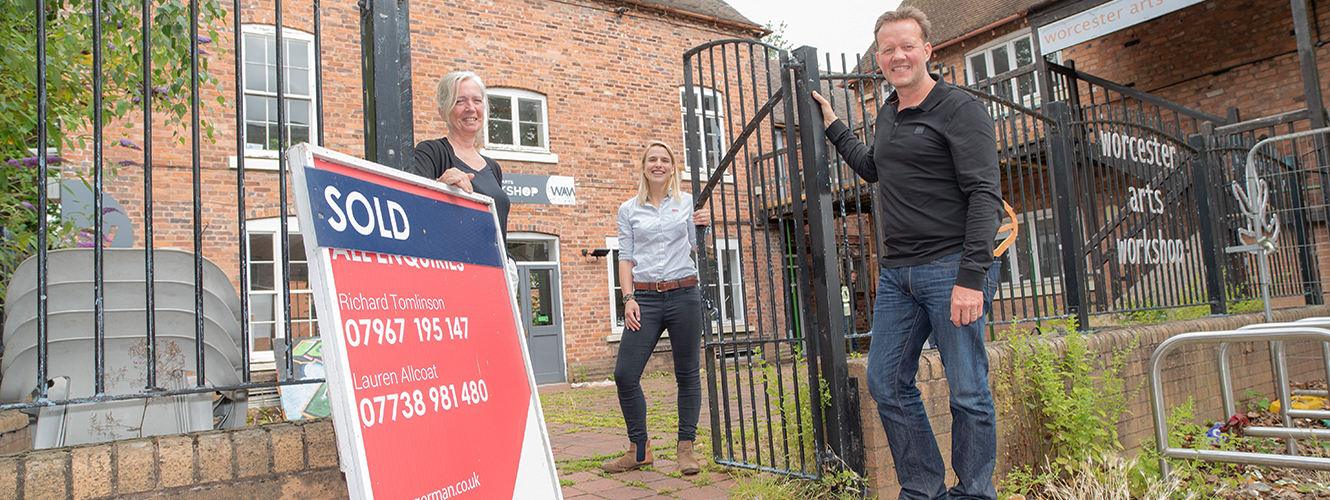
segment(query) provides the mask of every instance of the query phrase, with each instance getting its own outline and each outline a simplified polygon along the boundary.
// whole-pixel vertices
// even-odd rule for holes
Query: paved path
[[[710,447],[698,450],[699,457],[707,462],[702,473],[692,476],[680,476],[675,461],[675,424],[661,424],[665,419],[651,419],[658,409],[673,413],[675,405],[675,386],[672,377],[650,377],[642,381],[651,411],[648,424],[653,446],[654,464],[643,469],[611,476],[600,470],[599,464],[622,455],[628,444],[613,383],[575,387],[564,384],[540,387],[554,457],[559,468],[564,498],[570,500],[614,499],[619,500],[647,500],[670,499],[705,500],[728,498],[727,489],[735,484],[735,479],[709,461]],[[698,434],[701,438],[709,424],[704,401]]]

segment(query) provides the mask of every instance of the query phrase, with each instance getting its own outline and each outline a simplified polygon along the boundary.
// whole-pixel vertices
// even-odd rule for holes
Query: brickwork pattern
[[[345,478],[338,469],[336,443],[330,419],[319,419],[180,435],[175,435],[25,452],[0,457],[0,500],[139,498],[218,498],[324,499],[347,498]]]
[[[1201,3],[1060,51],[1062,61],[1073,60],[1078,70],[1219,116],[1224,116],[1228,107],[1237,107],[1243,119],[1257,118],[1306,107],[1290,9],[1288,4],[1262,4],[1248,0],[1217,0]],[[964,81],[965,55],[995,39],[1028,27],[1028,21],[1024,18],[935,51],[932,62],[956,67],[956,81]],[[1330,61],[1330,49],[1318,46],[1315,50],[1318,66],[1325,67]],[[1330,21],[1330,10],[1313,8],[1316,26]]]
[[[1152,440],[1154,429],[1150,404],[1147,371],[1150,357],[1159,344],[1170,337],[1187,332],[1229,330],[1264,321],[1261,314],[1246,314],[1114,329],[1087,336],[1091,349],[1101,354],[1101,362],[1110,361],[1114,350],[1130,347],[1123,376],[1127,390],[1137,388],[1117,429],[1126,452],[1131,453]],[[1173,408],[1192,398],[1197,418],[1213,420],[1225,418],[1218,388],[1217,343],[1181,347],[1164,359],[1162,374],[1166,408]],[[997,479],[1017,465],[1039,466],[1046,456],[1033,429],[1036,424],[1035,416],[1021,404],[1011,404],[1018,395],[1000,392],[996,382],[1000,371],[1009,370],[1012,362],[1011,352],[1004,342],[989,343],[990,386],[997,407],[1014,409],[999,415]],[[899,492],[899,485],[877,408],[865,384],[860,383],[860,398],[867,472],[872,490],[881,498],[895,498]],[[948,465],[948,484],[954,484],[955,477],[950,468],[950,435],[951,421],[945,372],[937,351],[926,351],[920,361],[917,383],[945,461]],[[1273,398],[1275,388],[1267,345],[1262,342],[1237,344],[1229,351],[1235,400],[1240,410],[1248,399],[1243,393],[1250,390]],[[1317,346],[1307,342],[1290,342],[1287,347],[1290,382],[1323,381],[1326,375]],[[1308,306],[1275,311],[1275,322],[1281,322],[1330,314],[1330,306]],[[865,380],[867,358],[849,361],[849,376]],[[1063,349],[1060,337],[1049,337],[1059,353]]]
[[[546,95],[550,152],[559,155],[559,164],[501,161],[504,172],[575,177],[577,205],[513,205],[509,231],[530,231],[559,236],[566,353],[569,373],[600,377],[612,372],[614,348],[607,340],[612,324],[604,259],[583,259],[579,249],[604,247],[605,238],[617,234],[612,220],[620,203],[636,193],[635,168],[644,142],[662,138],[683,155],[680,89],[684,81],[681,55],[688,49],[715,39],[755,38],[757,32],[634,4],[619,12],[620,3],[591,0],[544,2],[505,0],[473,5],[434,1],[412,4],[413,111],[416,142],[447,134],[433,98],[438,78],[452,70],[474,70],[493,88],[516,88]],[[216,126],[215,139],[201,144],[202,253],[229,273],[239,291],[240,244],[236,171],[230,167],[235,152],[233,15],[228,12],[218,30],[224,35],[210,45],[210,70],[223,87],[204,86],[204,118]],[[354,1],[321,4],[323,73],[321,81],[325,146],[340,152],[362,157],[364,137],[361,88],[359,14]],[[173,144],[173,133],[188,140],[190,132],[168,128],[158,112],[153,132],[152,185],[155,246],[194,249],[193,172],[189,148]],[[245,176],[245,220],[281,216],[277,171],[248,170]],[[127,163],[105,187],[124,207],[143,246],[144,167]],[[310,0],[284,2],[283,25],[312,34]],[[239,0],[244,25],[274,23],[270,4]],[[144,144],[141,117],[130,114],[135,126],[111,125],[105,135]],[[91,171],[91,150],[67,152],[66,178]],[[143,161],[141,152],[115,146],[107,150],[106,162]],[[738,98],[738,89],[720,89]]]
[[[29,425],[29,417],[17,410],[0,411],[0,455],[19,452],[31,448],[31,437]]]

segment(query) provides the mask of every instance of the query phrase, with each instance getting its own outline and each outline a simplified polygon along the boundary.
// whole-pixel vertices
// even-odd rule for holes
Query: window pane
[[[310,95],[309,75],[310,71],[303,69],[287,68],[286,73],[286,78],[284,82],[287,88],[286,93],[304,96]]]
[[[310,116],[310,101],[298,99],[287,99],[285,102],[287,106],[287,113],[286,117],[288,124],[299,125],[308,125],[311,123]]]
[[[267,149],[275,150],[279,149],[279,143],[280,137],[278,127],[275,123],[268,126],[268,145]]]
[[[489,96],[489,118],[492,120],[507,120],[511,121],[512,117],[512,107],[510,98],[501,96]]]
[[[292,262],[290,265],[290,286],[291,290],[302,289],[306,290],[310,288],[308,266],[306,263]]]
[[[245,86],[246,90],[255,91],[267,91],[264,80],[266,68],[263,64],[245,63]]]
[[[1014,256],[1018,253],[1014,247],[1001,258],[999,282],[1004,283],[1014,284],[1012,280],[1012,272],[1013,264],[1018,261]]]
[[[249,258],[251,262],[269,262],[273,261],[273,234],[251,234],[249,237],[250,246],[249,251]]]
[[[258,150],[266,147],[266,126],[261,123],[254,123],[247,120],[246,131],[246,145],[256,145]]]
[[[619,286],[618,273],[619,258],[620,254],[619,249],[613,249],[611,253],[608,257],[611,263],[610,267],[611,271],[611,285],[615,311],[614,316],[615,326],[619,328],[623,328],[625,324],[624,318],[625,308],[622,302],[623,289]]]
[[[289,235],[288,239],[290,248],[289,252],[290,256],[290,260],[294,262],[298,261],[303,262],[308,260],[306,256],[307,255],[303,243],[303,236],[300,234],[294,233]]]
[[[521,146],[538,147],[542,147],[542,137],[539,125],[533,124],[521,124],[520,127]]]
[[[554,299],[552,291],[550,278],[551,270],[547,269],[535,269],[529,271],[529,280],[531,307],[531,326],[541,326],[552,325],[554,321],[552,308]]]
[[[267,114],[267,105],[266,98],[249,95],[245,95],[245,117],[247,122],[264,122],[268,121]]]
[[[519,262],[542,262],[550,260],[549,245],[548,241],[519,241],[517,242],[509,242],[507,246],[508,252],[512,254],[515,260]]]
[[[984,54],[978,54],[970,58],[970,66],[976,82],[986,79],[990,76],[988,72]]]
[[[703,110],[705,110],[705,114],[713,117],[718,109],[716,99],[711,95],[707,93],[703,93],[701,101]]]
[[[266,294],[251,294],[251,321],[256,322],[269,322],[275,320],[275,315],[274,300],[277,295],[264,293]]]
[[[1062,271],[1060,249],[1055,235],[1051,233],[1047,233],[1038,235],[1039,267],[1040,278],[1046,279],[1058,276],[1060,276]]]
[[[263,88],[267,91],[275,93],[277,91],[276,74],[275,67],[271,66],[265,66],[264,76],[266,81],[266,86]]]
[[[291,296],[291,316],[293,320],[307,319],[311,318],[312,307],[312,294],[308,293],[293,293]],[[293,330],[295,329],[295,325],[293,321]]]
[[[309,321],[292,321],[291,328],[291,332],[292,338],[296,338],[313,337],[315,334],[314,323]]]
[[[294,40],[285,40],[286,50],[284,63],[287,68],[309,68],[309,43],[304,41]]]
[[[258,291],[270,291],[274,290],[275,281],[273,264],[269,263],[262,263],[258,264],[251,264],[250,268],[251,290]]]
[[[992,53],[993,67],[993,71],[994,75],[1001,74],[1011,70],[1011,62],[1009,52],[1006,46],[1001,46],[993,49]]]
[[[513,135],[512,124],[508,122],[491,120],[489,123],[489,142],[495,144],[500,144],[513,145]]]
[[[1034,74],[1028,74],[1017,77],[1017,83],[1019,95],[1023,97],[1034,94]],[[1029,104],[1031,103],[1026,103],[1022,102],[1022,104]]]
[[[251,325],[252,339],[255,351],[266,351],[271,350],[274,327],[273,323],[254,323]]]
[[[1013,44],[1015,51],[1017,66],[1022,66],[1034,63],[1034,58],[1032,48],[1031,38],[1027,37],[1018,40]]]
[[[519,120],[523,122],[536,123],[542,122],[541,102],[537,100],[519,99]]]
[[[269,39],[260,35],[245,35],[245,62],[258,62],[260,63],[265,61],[265,43],[269,42]]]
[[[716,168],[719,164],[724,151],[718,128],[719,128],[718,118],[712,118],[704,119],[704,149],[707,155],[708,161],[707,169]]]
[[[289,144],[296,144],[310,142],[309,126],[293,126],[289,128]]]

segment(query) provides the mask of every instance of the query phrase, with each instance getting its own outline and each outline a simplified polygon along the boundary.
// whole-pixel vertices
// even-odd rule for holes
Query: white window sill
[[[559,160],[558,154],[548,153],[540,153],[516,151],[489,149],[482,149],[481,154],[496,160],[557,164]]]
[[[276,171],[281,168],[281,162],[275,155],[258,157],[246,155],[244,161],[246,170],[263,170]],[[228,157],[230,169],[238,169],[238,157],[233,155]]]
[[[722,176],[721,183],[728,184],[734,184],[734,175],[726,173]],[[692,179],[691,173],[685,170],[680,177],[681,182],[690,183]],[[700,182],[704,187],[709,180],[709,175],[700,177]]]
[[[726,334],[743,333],[749,331],[749,327],[744,324],[731,325],[727,324],[719,326],[712,324],[712,333]],[[616,343],[621,341],[622,337],[622,331],[621,329],[612,333],[606,337],[606,342],[611,343]],[[661,339],[669,339],[669,331],[667,330],[662,333]]]

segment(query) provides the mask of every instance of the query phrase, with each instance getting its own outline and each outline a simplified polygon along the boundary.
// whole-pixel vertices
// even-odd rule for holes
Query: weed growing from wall
[[[1060,352],[1050,338],[1017,330],[1013,330],[1006,338],[1012,354],[997,377],[998,390],[1011,395],[1001,412],[1025,409],[1034,415],[1035,427],[1027,438],[1038,437],[1037,445],[1047,454],[1047,462],[1040,468],[1016,468],[1003,483],[1003,491],[1008,494],[1026,492],[1054,477],[1068,477],[1087,463],[1114,455],[1122,449],[1116,426],[1136,389],[1127,392],[1122,374],[1127,355],[1135,346],[1135,342],[1108,353],[1109,360],[1091,348],[1085,336],[1077,331],[1077,325],[1071,320],[1062,338],[1064,347]]]

